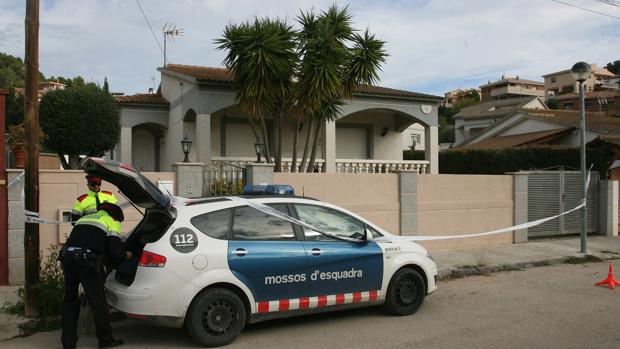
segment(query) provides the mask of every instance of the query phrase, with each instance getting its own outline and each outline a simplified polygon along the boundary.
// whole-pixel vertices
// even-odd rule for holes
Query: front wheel
[[[193,339],[205,346],[211,347],[227,345],[236,339],[244,328],[246,320],[246,311],[243,303],[239,297],[233,292],[226,289],[217,288],[208,290],[199,295],[189,308],[186,320],[186,327]]]
[[[414,314],[422,304],[426,294],[426,284],[424,279],[417,270],[407,268],[403,268],[396,272],[392,278],[388,287],[385,306],[388,312],[394,315],[401,316]]]

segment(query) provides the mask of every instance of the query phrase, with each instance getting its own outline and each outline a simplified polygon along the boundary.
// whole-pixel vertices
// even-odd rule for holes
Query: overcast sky
[[[438,95],[452,89],[474,87],[500,78],[502,74],[542,81],[541,75],[570,68],[574,62],[583,60],[603,66],[610,61],[620,60],[620,0],[617,7],[595,0],[563,0],[563,2],[605,14],[597,14],[549,0],[410,0],[355,0],[347,2],[335,1],[340,7],[349,3],[356,29],[368,28],[386,43],[386,48],[390,55],[380,74],[382,86]],[[107,75],[111,90],[128,94],[143,93],[160,81],[156,68],[163,65],[163,55],[135,0],[40,0],[40,71],[47,76],[82,76],[88,80],[102,83]],[[162,46],[161,28],[168,22],[184,28],[185,35],[168,44],[168,57],[170,63],[222,67],[223,52],[216,50],[213,40],[220,37],[225,25],[263,16],[284,18],[293,23],[300,10],[325,10],[334,0],[138,0]],[[24,58],[24,32],[25,0],[0,0],[0,51]]]

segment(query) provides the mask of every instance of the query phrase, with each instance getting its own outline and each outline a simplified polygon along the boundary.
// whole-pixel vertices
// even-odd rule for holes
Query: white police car
[[[171,204],[170,199],[130,165],[113,161],[91,158],[84,162],[85,171],[116,185],[133,203],[145,209],[144,217],[126,239],[127,248],[139,257],[130,265],[124,265],[110,275],[106,283],[108,302],[115,308],[131,317],[144,319],[175,327],[185,326],[195,340],[206,346],[217,346],[231,343],[240,333],[246,324],[274,318],[381,304],[393,315],[412,315],[421,305],[425,296],[436,290],[437,266],[422,246],[390,234],[355,214],[333,205],[312,199],[291,196],[261,195],[199,199]],[[300,220],[303,225],[290,222]]]

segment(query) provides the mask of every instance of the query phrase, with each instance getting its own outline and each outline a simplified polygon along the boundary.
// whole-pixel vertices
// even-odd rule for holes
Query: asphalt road
[[[226,348],[321,348],[449,348],[620,348],[620,288],[613,290],[605,287],[595,287],[594,283],[607,277],[608,263],[593,263],[584,265],[557,265],[441,282],[436,293],[428,297],[417,314],[407,317],[394,317],[387,315],[378,307],[265,322],[249,326],[236,341]],[[150,327],[127,321],[115,323],[115,335],[126,340],[125,348],[198,348],[184,330]],[[54,331],[0,343],[0,348],[59,348],[60,332]],[[78,343],[79,347],[97,347],[95,338],[84,338]],[[614,267],[620,270],[620,261],[614,261]]]

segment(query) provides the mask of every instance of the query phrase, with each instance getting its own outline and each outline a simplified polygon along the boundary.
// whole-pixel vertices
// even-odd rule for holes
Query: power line
[[[140,0],[135,0],[151,32],[156,42],[159,47],[161,52],[165,55],[164,51],[161,45],[158,40],[156,35],[142,7],[139,1]]]
[[[615,16],[604,13],[599,12],[589,9],[575,5],[568,3],[563,2],[558,0],[551,0],[551,1],[562,4],[568,6],[576,8],[589,12],[605,16],[613,18],[620,20],[620,17]]]
[[[594,0],[596,1],[607,4],[612,6],[619,7],[620,7],[620,3],[618,1],[610,0]]]

